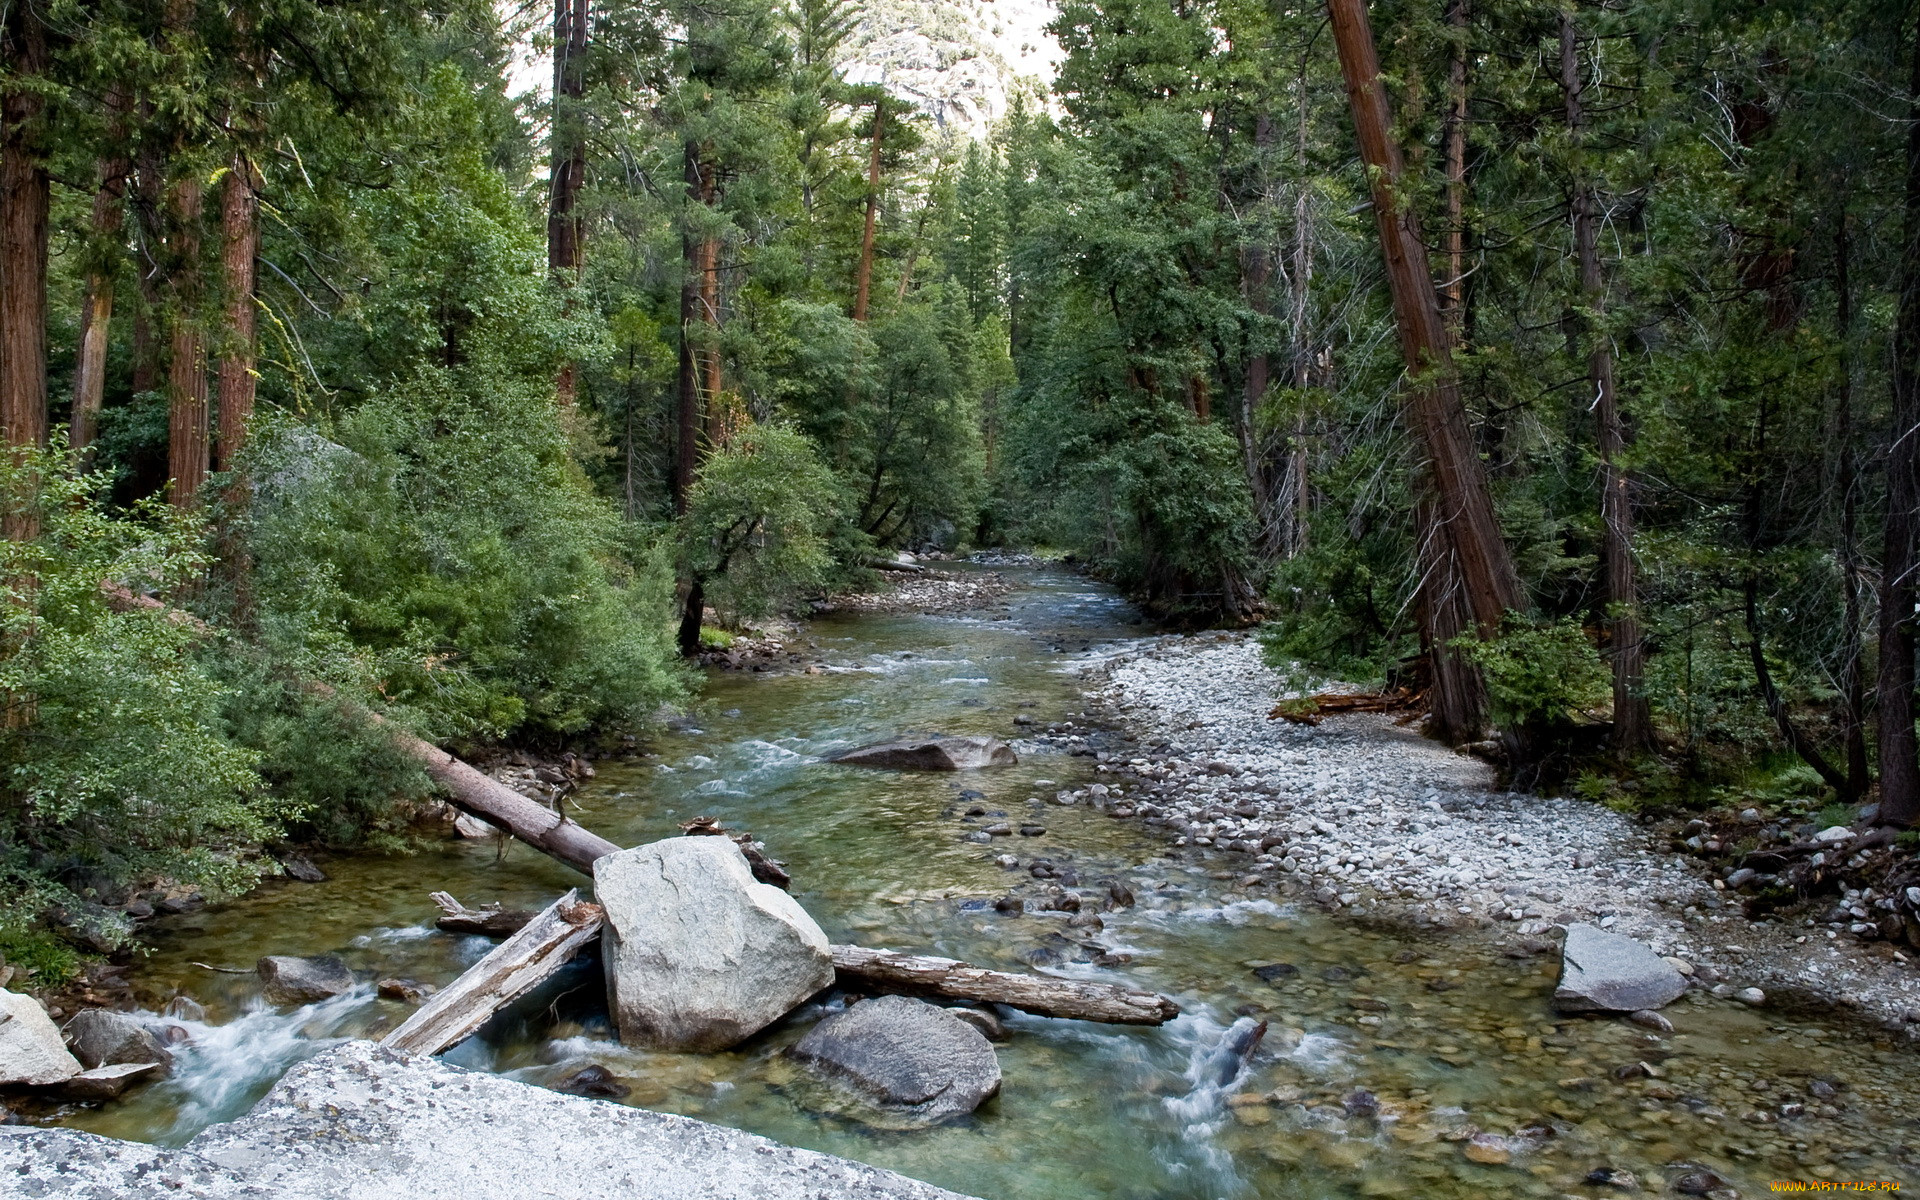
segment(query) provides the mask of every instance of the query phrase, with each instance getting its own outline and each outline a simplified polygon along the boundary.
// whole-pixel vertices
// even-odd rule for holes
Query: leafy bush
[[[440,736],[498,736],[513,732],[574,733],[594,725],[636,721],[680,690],[666,639],[667,582],[658,550],[589,490],[569,461],[551,399],[511,373],[476,365],[456,370],[427,368],[322,430],[285,422],[268,425],[252,444],[256,498],[248,520],[257,622],[275,657],[314,677],[377,690],[385,701]]]
[[[77,475],[71,455],[58,446],[19,463],[0,457],[0,493],[38,522],[38,534],[26,540],[0,540],[0,691],[7,709],[0,733],[0,910],[12,918],[115,889],[135,877],[160,876],[235,891],[255,878],[243,851],[275,833],[298,804],[261,786],[256,753],[227,739],[221,715],[233,692],[206,664],[204,628],[167,605],[203,572],[199,524],[192,518],[152,501],[119,513],[107,509],[95,479]],[[31,951],[25,924],[10,918],[0,935],[18,953]],[[150,608],[134,601],[149,594],[163,602]]]
[[[1573,618],[1534,621],[1511,615],[1497,637],[1484,641],[1468,633],[1452,643],[1483,671],[1495,720],[1504,726],[1540,729],[1569,724],[1577,714],[1600,707],[1609,697],[1610,675],[1582,626]]]
[[[839,513],[840,492],[832,475],[820,462],[811,439],[781,424],[748,425],[705,459],[678,530],[680,553],[689,575],[703,579],[717,608],[738,616],[763,615],[818,583],[830,565],[828,535]]]

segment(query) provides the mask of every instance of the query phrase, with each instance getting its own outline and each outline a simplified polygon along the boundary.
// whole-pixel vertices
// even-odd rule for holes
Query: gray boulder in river
[[[564,1095],[498,1076],[466,1071],[431,1058],[400,1057],[369,1042],[349,1042],[294,1067],[247,1116],[205,1130],[180,1150],[167,1149],[59,1128],[0,1126],[0,1178],[12,1194],[51,1200],[409,1200],[810,1200],[966,1200],[950,1192],[875,1168],[683,1117]]]
[[[258,961],[256,971],[263,982],[266,996],[273,1004],[305,1004],[324,1000],[351,990],[356,982],[352,972],[340,958],[332,956],[304,957],[286,956],[266,956]]]
[[[989,737],[948,736],[874,744],[852,750],[827,760],[836,763],[871,767],[931,771],[957,771],[1018,764],[1017,754],[1005,743]]]
[[[659,1050],[711,1052],[731,1047],[775,1021],[835,980],[827,936],[797,902],[778,888],[756,881],[739,847],[726,837],[691,836],[672,838],[607,855],[595,864],[595,891],[606,918],[603,951],[610,1005],[623,1043]]]
[[[945,1010],[917,999],[891,995],[863,1001],[816,1024],[790,1052],[828,1078],[849,1086],[862,1100],[906,1126],[922,1126],[969,1113],[1000,1091],[1001,1073],[994,1050],[979,1028]]]
[[[1556,1009],[1569,1012],[1598,1011],[1627,1012],[1658,1009],[1680,996],[1686,990],[1686,981],[1672,965],[1638,941],[1584,924],[1569,924],[1563,951],[1562,975],[1554,997]]]
[[[88,1069],[127,1064],[155,1064],[170,1068],[172,1057],[150,1030],[134,1018],[122,1013],[89,1008],[77,1014],[64,1027],[65,1037],[75,1057]]]
[[[59,1031],[38,1000],[26,995],[0,989],[0,1085],[42,1086],[61,1082],[81,1073],[82,1065],[68,1050]]]

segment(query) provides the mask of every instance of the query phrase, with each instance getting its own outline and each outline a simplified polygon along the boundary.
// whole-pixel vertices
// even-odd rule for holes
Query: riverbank
[[[1920,968],[1891,944],[1855,942],[1800,914],[1751,920],[1697,860],[1665,850],[1672,832],[1585,801],[1495,792],[1491,769],[1377,715],[1335,716],[1312,728],[1269,719],[1268,712],[1286,694],[1247,634],[1214,634],[1132,641],[1089,668],[1089,713],[1114,721],[1147,748],[1100,767],[1121,784],[1135,816],[1162,829],[1179,852],[1214,857],[1243,890],[1301,894],[1349,918],[1489,936],[1516,953],[1545,953],[1560,926],[1583,920],[1629,935],[1686,964],[1696,984],[1726,998],[1753,986],[1767,993],[1766,1005],[1849,1009],[1910,1041],[1920,1033]]]

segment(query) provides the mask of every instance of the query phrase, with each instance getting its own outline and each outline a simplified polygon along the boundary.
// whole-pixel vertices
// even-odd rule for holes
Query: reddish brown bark
[[[590,0],[554,0],[554,85],[552,115],[552,148],[548,224],[549,275],[561,289],[570,289],[577,284],[584,261],[584,225],[576,207],[586,172],[584,114],[582,110],[590,17]],[[558,401],[564,406],[573,404],[577,391],[577,367],[570,361],[562,366],[557,382]]]
[[[884,99],[877,99],[875,103],[863,234],[856,281],[856,297],[852,315],[855,321],[863,322],[867,320],[873,261],[881,166],[884,108]]]
[[[8,90],[0,98],[0,433],[11,447],[40,446],[47,435],[45,320],[50,181],[45,154],[45,99],[29,85]],[[45,73],[49,62],[47,33],[33,4],[8,5],[0,31],[0,58],[10,76],[27,82]],[[8,513],[6,535],[16,538],[31,536],[34,526],[23,514]]]
[[[222,199],[223,271],[226,311],[217,384],[218,442],[218,470],[230,470],[242,448],[254,407],[256,387],[255,273],[259,242],[257,215],[259,174],[245,153],[236,153],[224,184]]]
[[[176,182],[170,193],[170,285],[172,310],[169,315],[170,359],[168,366],[169,450],[168,463],[172,504],[182,508],[196,506],[209,470],[209,430],[208,385],[204,334],[199,322],[200,310],[199,256],[201,244],[202,188],[190,173]]]
[[[1372,199],[1408,376],[1404,392],[1404,417],[1425,458],[1431,527],[1418,534],[1435,559],[1420,585],[1430,593],[1421,608],[1430,615],[1445,612],[1457,590],[1482,637],[1495,633],[1507,612],[1522,607],[1522,591],[1495,514],[1485,471],[1474,444],[1417,219],[1403,201],[1404,160],[1393,137],[1391,113],[1382,80],[1365,0],[1328,0],[1329,16],[1347,88],[1359,148],[1371,178]],[[1437,690],[1434,717],[1440,732],[1455,739],[1476,736],[1485,719],[1484,707],[1452,709],[1453,696],[1466,703],[1465,689]]]
[[[1440,295],[1450,333],[1457,340],[1461,333],[1464,308],[1465,267],[1465,190],[1466,132],[1469,98],[1465,38],[1468,21],[1468,0],[1448,0],[1447,20],[1457,40],[1450,45],[1448,59],[1448,104],[1444,141],[1447,274]]]
[[[131,169],[126,141],[126,119],[132,100],[125,88],[116,86],[107,94],[107,149],[98,160],[98,186],[93,200],[90,224],[93,239],[82,304],[69,431],[70,446],[83,451],[94,441],[103,400],[106,362],[115,297],[112,244],[118,238],[123,224],[125,192]]]
[[[1643,691],[1645,648],[1640,624],[1630,476],[1619,461],[1626,446],[1625,424],[1618,399],[1611,343],[1603,329],[1589,329],[1588,379],[1592,388],[1600,477],[1604,575],[1613,691],[1613,745],[1622,755],[1646,750],[1652,739],[1650,707]],[[1605,307],[1607,286],[1598,251],[1599,205],[1595,188],[1576,163],[1571,214],[1582,298],[1596,318]],[[1584,85],[1578,62],[1579,36],[1571,13],[1563,10],[1560,21],[1560,66],[1567,124],[1577,156],[1585,139]]]

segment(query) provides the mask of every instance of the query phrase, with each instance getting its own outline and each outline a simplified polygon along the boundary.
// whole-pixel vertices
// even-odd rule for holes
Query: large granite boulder
[[[808,914],[784,890],[756,881],[741,849],[726,837],[695,836],[672,838],[608,855],[594,864],[596,898],[606,913],[603,953],[611,1007],[621,1038],[626,1044],[662,1050],[709,1052],[730,1048],[775,1021],[834,981],[828,938]]]
[[[81,1073],[81,1063],[68,1051],[60,1031],[37,999],[23,994],[0,990],[0,1085],[43,1086],[59,1083]]]
[[[957,771],[1018,764],[1017,754],[1005,743],[989,737],[949,736],[881,743],[855,749],[829,759],[830,762],[870,767],[930,771]]]
[[[334,956],[303,957],[287,956],[266,956],[258,961],[256,970],[264,985],[265,994],[270,1002],[280,1005],[315,1003],[349,991],[355,986],[355,978],[343,960]]]
[[[0,1126],[0,1178],[6,1194],[57,1200],[526,1200],[818,1200],[966,1200],[956,1194],[886,1171],[687,1118],[561,1094],[503,1077],[465,1071],[433,1058],[400,1057],[365,1041],[334,1047],[293,1068],[247,1117],[210,1127],[178,1151],[67,1130]]]
[[[127,1064],[157,1064],[163,1067],[171,1067],[173,1057],[161,1044],[156,1036],[136,1019],[123,1013],[89,1008],[75,1015],[64,1028],[65,1038],[75,1057],[88,1069]]]
[[[1563,950],[1562,976],[1554,997],[1555,1007],[1566,1012],[1608,1011],[1625,1012],[1659,1009],[1681,995],[1686,990],[1686,980],[1669,962],[1638,941],[1584,924],[1569,924]]]
[[[1001,1073],[994,1050],[979,1028],[945,1010],[920,1000],[899,996],[885,996],[861,1002],[816,1024],[790,1051],[795,1057],[852,1092],[887,1118],[881,1124],[921,1126],[968,1114],[1000,1091]]]

